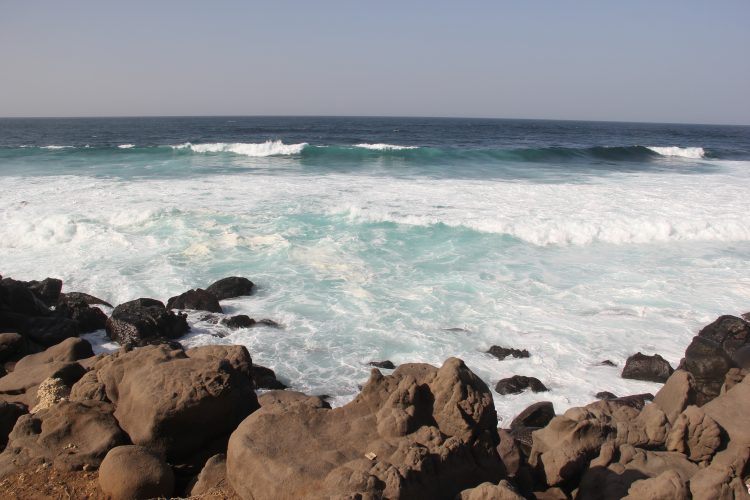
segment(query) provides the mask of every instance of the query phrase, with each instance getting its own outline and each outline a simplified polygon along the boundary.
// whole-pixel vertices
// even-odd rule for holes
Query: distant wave
[[[116,146],[120,149],[131,149],[135,147],[135,145],[133,144],[123,144]]]
[[[39,149],[57,150],[62,149],[74,148],[74,146],[58,145],[49,145],[45,146],[43,146]]]
[[[274,141],[268,141],[261,143],[213,143],[197,144],[187,143],[170,146],[177,150],[188,149],[197,153],[230,153],[252,157],[262,157],[300,154],[308,143],[286,144],[279,140]]]
[[[649,146],[646,148],[663,156],[672,156],[696,159],[704,158],[705,152],[702,147],[687,147],[683,148],[675,146],[662,147],[654,146]]]
[[[401,150],[419,149],[419,146],[406,146],[383,143],[370,144],[368,143],[362,143],[354,145],[355,147],[378,151]]]

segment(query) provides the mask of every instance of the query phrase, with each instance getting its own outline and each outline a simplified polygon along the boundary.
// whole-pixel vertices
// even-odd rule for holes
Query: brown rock
[[[721,430],[717,423],[698,406],[689,406],[676,420],[667,438],[666,447],[667,451],[676,451],[687,455],[689,459],[695,462],[709,461],[721,444]]]
[[[374,368],[368,382],[355,400],[341,408],[331,409],[321,407],[320,402],[296,396],[289,396],[263,406],[244,421],[231,436],[227,456],[227,477],[240,497],[248,499],[362,495],[366,497],[379,496],[390,498],[452,498],[463,490],[484,481],[496,482],[501,479],[502,468],[494,448],[497,444],[497,419],[490,391],[460,360],[451,357],[440,369],[424,364],[404,364],[387,377]]]
[[[465,490],[460,493],[458,500],[523,500],[524,498],[517,490],[517,489],[506,480],[502,480],[497,484],[493,484],[489,482],[485,482],[476,487]]]
[[[99,470],[99,481],[102,491],[114,500],[125,500],[159,498],[170,498],[174,490],[174,474],[168,464],[157,454],[141,446],[120,446],[111,450],[104,459]]]
[[[643,499],[656,500],[686,500],[691,498],[689,490],[685,482],[676,471],[668,470],[655,477],[636,481],[631,486],[625,499],[630,500],[639,500]]]
[[[503,429],[498,430],[500,441],[496,449],[502,463],[503,463],[506,473],[510,476],[514,476],[523,464],[523,457],[514,437],[511,433]]]
[[[188,495],[193,496],[210,495],[217,490],[228,488],[230,487],[226,478],[226,454],[217,454],[209,459],[195,480],[187,489]]]
[[[688,405],[695,404],[696,395],[692,376],[689,372],[679,369],[672,374],[663,387],[659,390],[654,399],[654,404],[663,410],[666,415],[671,425]]]
[[[547,401],[541,401],[533,404],[526,408],[514,418],[510,425],[511,429],[514,429],[520,427],[527,427],[540,428],[545,426],[554,418],[555,414],[554,408],[552,403]]]
[[[20,334],[13,332],[8,333],[0,333],[0,364],[14,359],[18,359],[17,355],[21,354],[24,349],[24,339]]]
[[[24,405],[13,403],[0,402],[0,451],[4,450],[8,440],[8,436],[14,427],[16,422],[20,416],[29,412]]]

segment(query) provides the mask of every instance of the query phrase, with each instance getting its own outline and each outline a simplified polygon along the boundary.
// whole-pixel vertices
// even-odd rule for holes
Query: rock
[[[99,483],[103,492],[114,500],[125,500],[159,498],[171,498],[174,491],[174,473],[167,463],[157,454],[143,447],[130,445],[113,448],[106,456],[101,464],[99,472]]]
[[[49,314],[49,309],[32,291],[25,287],[7,283],[5,278],[0,286],[0,311],[7,313],[12,313],[27,316],[44,316]]]
[[[722,395],[705,404],[702,408],[706,415],[715,421],[726,432],[726,440],[721,443],[727,446],[726,450],[719,453],[733,456],[750,447],[750,426],[748,426],[748,415],[750,415],[750,378],[746,377],[742,382],[736,385]],[[720,458],[718,454],[714,461]]]
[[[638,352],[627,359],[626,363],[621,375],[623,378],[665,383],[671,374],[673,370],[669,363],[657,354],[650,356]]]
[[[747,473],[745,468],[748,461],[748,450],[744,449],[728,461],[714,459],[708,467],[701,469],[690,478],[690,491],[694,500],[737,499],[747,497]]]
[[[371,361],[367,364],[369,365],[378,368],[383,369],[387,369],[391,370],[396,368],[396,364],[395,366],[394,363],[389,360],[385,360],[383,361]]]
[[[184,309],[199,310],[218,313],[222,313],[223,311],[215,295],[199,288],[185,292],[178,296],[172,297],[167,302],[167,309]]]
[[[72,320],[55,317],[45,316],[30,316],[9,312],[0,312],[0,328],[6,330],[15,331],[34,343],[46,347],[52,346],[68,338],[78,336],[79,332],[79,327],[78,322]]]
[[[89,306],[85,301],[81,300],[67,299],[58,303],[55,313],[58,316],[68,318],[78,322],[80,333],[88,333],[103,329],[106,327],[107,316],[98,308]]]
[[[330,404],[321,396],[310,396],[300,392],[280,390],[271,390],[258,396],[258,403],[263,407],[274,406],[274,411],[279,412],[286,411],[286,409],[299,405],[303,405],[313,408],[322,408],[331,409]]]
[[[462,491],[458,497],[458,500],[524,500],[524,497],[519,493],[515,487],[505,480],[502,480],[496,485],[489,482],[485,482],[473,488]]]
[[[543,428],[556,416],[552,402],[543,401],[532,404],[514,418],[510,425],[511,430],[521,427]]]
[[[4,450],[8,440],[8,436],[12,430],[16,422],[21,415],[29,413],[24,405],[13,403],[0,402],[0,451]]]
[[[70,394],[71,388],[65,384],[63,380],[59,378],[47,378],[38,386],[37,395],[38,402],[35,407],[31,409],[30,413],[36,413],[41,410],[49,408],[64,399],[67,399]]]
[[[215,282],[206,288],[206,291],[214,295],[218,300],[222,300],[247,295],[251,295],[255,284],[246,278],[240,277],[227,277]]]
[[[517,474],[524,461],[521,451],[513,435],[508,431],[504,429],[498,429],[498,431],[500,442],[496,448],[498,454],[505,469],[506,475],[513,476]]]
[[[16,363],[14,371],[0,379],[0,401],[13,402],[18,402],[33,408],[38,402],[38,387],[47,378],[59,378],[69,387],[79,380],[84,374],[86,370],[76,361],[93,355],[91,345],[83,339],[71,338],[42,352],[26,356]]]
[[[722,386],[725,380],[726,373],[733,367],[738,367],[734,359],[735,353],[750,342],[750,324],[740,318],[732,316],[721,316],[717,320],[703,328],[692,340],[679,367],[691,373],[694,379],[696,394],[696,405],[701,406],[719,395]]]
[[[81,301],[89,305],[103,305],[112,308],[113,306],[109,303],[103,300],[91,295],[85,293],[79,292],[69,292],[65,293],[61,293],[58,300],[58,304],[71,301],[76,302]]]
[[[640,410],[644,408],[646,401],[651,401],[655,398],[652,394],[648,393],[640,394],[619,397],[614,399],[608,400],[615,404],[623,405],[628,406],[635,409]]]
[[[213,456],[208,460],[193,484],[189,485],[187,489],[187,493],[190,497],[205,495],[209,496],[218,489],[229,487],[226,477],[226,454],[218,454]]]
[[[663,387],[659,390],[654,399],[654,404],[661,408],[665,413],[670,423],[673,424],[679,414],[683,412],[688,405],[695,404],[696,396],[692,375],[685,370],[677,369],[669,378]]]
[[[543,392],[548,390],[541,381],[534,377],[530,377],[515,375],[513,377],[502,379],[496,384],[495,391],[502,395],[513,394],[518,394],[529,388],[534,392]]]
[[[691,461],[700,462],[710,460],[721,444],[721,429],[717,423],[698,406],[689,406],[675,421],[666,441],[666,450],[675,451],[687,455]]]
[[[63,401],[35,413],[21,416],[10,434],[7,449],[0,457],[4,460],[9,460],[19,467],[36,460],[42,460],[61,470],[80,470],[85,466],[96,468],[109,450],[128,441],[127,437],[121,430],[112,414],[112,405],[95,401],[76,402]]]
[[[32,292],[38,299],[48,306],[54,306],[59,298],[62,285],[62,281],[54,278],[47,278],[41,281],[20,281],[9,278],[4,278],[0,283],[5,286],[16,286],[25,288]]]
[[[85,373],[72,387],[70,391],[69,398],[72,401],[81,401],[92,400],[106,402],[110,402],[106,394],[106,390],[104,384],[99,381],[96,371],[92,370]]]
[[[287,388],[287,386],[278,380],[273,370],[259,365],[254,365],[252,368],[252,377],[256,389],[265,389],[282,390]]]
[[[134,443],[162,453],[171,461],[183,460],[202,449],[212,440],[228,435],[248,415],[258,407],[251,380],[247,375],[247,368],[252,362],[244,346],[215,346],[192,348],[187,353],[162,346],[140,348],[126,352],[111,360],[101,360],[97,378],[104,384],[107,397],[116,404],[115,417]],[[217,354],[222,347],[228,355],[221,360]]]
[[[220,322],[221,324],[226,326],[231,329],[248,328],[255,326],[256,322],[255,320],[246,315],[236,315],[231,317],[223,319]]]
[[[491,394],[487,386],[458,359],[450,358],[440,369],[424,364],[403,364],[387,377],[374,368],[369,380],[357,398],[343,407],[332,409],[321,407],[319,400],[297,398],[278,404],[267,404],[244,420],[230,438],[227,456],[227,477],[240,498],[298,498],[308,496],[351,498],[358,495],[368,498],[452,498],[463,490],[486,481],[497,483],[502,477],[502,467],[495,450],[497,443],[497,419]]]
[[[608,359],[602,361],[598,364],[601,366],[605,366],[616,367],[617,365],[617,364]]]
[[[598,393],[594,396],[598,399],[605,400],[612,400],[617,399],[616,395],[610,392],[606,391],[602,391]]]
[[[744,368],[731,368],[727,373],[725,377],[725,381],[719,394],[724,394],[733,387],[738,384],[742,382],[746,376],[750,373],[750,369]]]
[[[153,299],[145,299],[141,298],[117,306],[113,311],[111,316],[106,323],[106,330],[109,337],[122,345],[143,346],[153,339],[175,339],[186,333],[189,329],[185,314],[178,314],[166,309],[162,303]]]
[[[13,332],[7,333],[0,333],[0,364],[14,359],[19,359],[20,355],[24,353],[24,348],[25,346],[23,337],[20,334]]]
[[[691,498],[689,490],[685,482],[676,471],[668,470],[655,477],[634,481],[628,491],[628,495],[624,498],[628,500],[639,500],[643,499],[658,500],[687,500]]]
[[[494,345],[486,352],[503,361],[506,357],[511,356],[515,358],[527,358],[530,356],[529,351],[525,349],[521,350],[513,348],[507,348]]]

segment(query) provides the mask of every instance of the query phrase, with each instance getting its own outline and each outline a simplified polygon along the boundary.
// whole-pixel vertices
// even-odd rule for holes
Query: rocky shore
[[[273,320],[224,315],[220,300],[253,293],[253,282],[243,277],[229,277],[205,287],[187,291],[164,302],[144,298],[113,306],[84,292],[63,292],[60,279],[26,282],[3,278],[0,283],[0,494],[4,498],[224,498],[228,499],[325,498],[350,499],[609,499],[613,498],[714,499],[746,498],[750,463],[750,323],[747,317],[723,316],[697,332],[676,370],[658,355],[633,354],[624,366],[623,377],[664,382],[658,393],[623,396],[601,393],[598,401],[557,414],[552,404],[542,400],[547,389],[537,378],[516,376],[499,381],[494,392],[459,359],[450,357],[440,366],[372,361],[372,365],[392,372],[387,376],[375,367],[357,398],[340,408],[331,408],[325,398],[287,390],[270,369],[254,365],[246,347],[218,345],[184,349],[178,341],[191,328],[182,309],[200,310],[231,328],[279,327]],[[527,390],[539,392],[540,401],[520,413],[507,428],[499,428],[492,398]],[[116,353],[95,355],[90,344],[78,335],[103,329],[122,346]],[[499,359],[529,357],[526,350],[494,345],[488,352]]]

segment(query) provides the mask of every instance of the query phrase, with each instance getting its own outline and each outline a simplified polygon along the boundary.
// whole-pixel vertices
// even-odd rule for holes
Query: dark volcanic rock
[[[287,389],[287,386],[277,379],[275,373],[272,369],[258,365],[252,365],[252,376],[256,389],[269,389],[280,390]]]
[[[221,324],[226,326],[231,329],[248,328],[255,326],[256,322],[255,320],[246,315],[236,315],[231,317],[223,319],[220,322]]]
[[[173,339],[180,337],[189,330],[185,314],[176,314],[170,310],[166,310],[162,302],[152,299],[141,298],[118,305],[106,323],[106,330],[109,337],[123,345],[131,345],[135,346],[146,345],[151,340],[160,338]]]
[[[106,327],[107,316],[98,308],[89,306],[84,300],[67,298],[64,300],[59,301],[55,311],[55,315],[78,321],[80,333],[88,333],[103,329]]]
[[[145,447],[128,445],[114,448],[108,453],[101,464],[99,475],[99,483],[103,492],[110,498],[116,500],[158,498],[171,498],[174,492],[175,478],[172,470],[162,457]]]
[[[617,364],[608,359],[606,359],[599,363],[601,366],[605,366],[616,367],[617,365]]]
[[[674,371],[670,364],[663,358],[657,354],[650,356],[638,352],[627,359],[626,363],[621,375],[623,378],[647,381],[664,383]]]
[[[222,313],[223,311],[215,295],[205,290],[199,288],[194,290],[190,290],[178,296],[172,297],[167,302],[167,309],[184,309],[199,310],[211,312]]]
[[[47,316],[50,312],[48,308],[32,291],[25,287],[13,284],[0,284],[0,311],[25,316]]]
[[[384,369],[391,369],[391,370],[396,368],[396,364],[395,366],[394,363],[389,360],[386,360],[382,361],[369,361],[368,365],[379,368]]]
[[[62,281],[54,278],[47,278],[41,281],[21,281],[8,278],[4,278],[0,283],[1,285],[20,286],[26,288],[32,292],[38,299],[48,306],[54,306],[59,298],[62,285]]]
[[[554,418],[555,414],[553,403],[546,401],[534,403],[525,409],[514,418],[510,425],[511,429],[526,427],[539,428],[544,427]]]
[[[494,345],[486,352],[501,360],[502,360],[509,356],[516,358],[527,358],[530,356],[529,351],[525,349],[521,350],[512,348],[507,348]]]
[[[610,392],[606,391],[602,391],[597,393],[595,396],[597,399],[604,400],[611,400],[619,398],[614,394]]]
[[[111,304],[101,299],[86,293],[78,292],[67,292],[65,293],[61,293],[58,300],[58,304],[62,302],[75,301],[82,301],[89,305],[104,305],[108,307],[113,307]]]
[[[696,404],[701,406],[715,397],[719,394],[727,373],[732,368],[739,367],[735,358],[744,356],[744,349],[750,342],[750,324],[740,318],[732,316],[721,316],[717,320],[703,328],[692,340],[679,367],[689,372],[693,377],[696,394]]]
[[[19,356],[24,353],[24,339],[20,334],[13,332],[7,333],[0,333],[0,363],[15,359],[19,359]]]
[[[214,295],[218,300],[222,300],[245,295],[251,295],[254,285],[251,281],[243,277],[238,277],[228,277],[217,281],[206,288],[206,291]]]
[[[534,377],[529,377],[517,375],[500,380],[496,385],[495,389],[500,395],[514,394],[518,394],[529,388],[534,392],[543,392],[548,390],[540,380]]]

